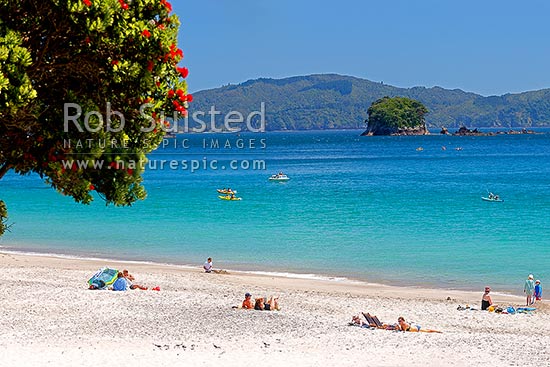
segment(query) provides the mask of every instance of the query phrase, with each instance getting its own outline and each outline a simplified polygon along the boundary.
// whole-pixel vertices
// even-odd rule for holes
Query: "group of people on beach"
[[[534,275],[530,274],[524,284],[524,292],[526,295],[526,305],[528,306],[534,304],[538,300],[542,300],[542,288],[540,280],[534,280]]]
[[[248,292],[245,293],[245,298],[240,306],[233,306],[233,308],[251,309],[263,311],[267,311],[280,310],[279,302],[278,301],[278,297],[264,297],[256,298],[253,303],[252,299],[252,295]],[[220,269],[214,269],[213,261],[210,256],[203,265],[203,268],[206,273],[227,274],[227,271]]]
[[[245,293],[245,298],[242,303],[241,307],[235,307],[233,308],[252,309],[262,311],[269,311],[280,310],[279,302],[278,301],[278,297],[271,296],[270,298],[264,297],[256,298],[254,302],[252,302],[252,296],[249,292]]]
[[[537,301],[542,300],[542,286],[540,280],[534,280],[534,276],[531,274],[529,274],[524,284],[524,292],[526,296],[526,306],[531,306]],[[490,295],[491,289],[489,286],[486,286],[482,297],[481,306],[481,310],[487,310],[491,307],[497,307],[494,305]]]

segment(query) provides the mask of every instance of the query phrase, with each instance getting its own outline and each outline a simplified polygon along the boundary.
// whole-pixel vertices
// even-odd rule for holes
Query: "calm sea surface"
[[[4,249],[185,264],[200,264],[211,255],[216,265],[223,268],[325,275],[393,284],[476,289],[488,284],[494,289],[521,294],[524,279],[530,273],[550,283],[550,134],[534,135],[478,137],[359,137],[359,131],[250,134],[216,134],[180,136],[150,156],[152,167],[144,176],[149,199],[127,208],[106,207],[99,197],[91,206],[80,205],[50,189],[36,176],[7,175],[0,183],[0,197],[8,204],[12,229],[0,241]],[[181,167],[160,169],[160,161],[198,160],[201,166],[196,172]],[[229,186],[237,190],[243,201],[231,202],[219,200],[215,189]],[[288,183],[269,183],[267,177],[282,170],[292,178]],[[483,202],[488,189],[504,198],[504,203]],[[242,169],[260,160],[266,161],[266,169]],[[230,169],[231,160],[242,168]]]

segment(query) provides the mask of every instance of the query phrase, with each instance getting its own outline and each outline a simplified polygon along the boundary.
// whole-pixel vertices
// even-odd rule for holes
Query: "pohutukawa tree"
[[[170,115],[174,110],[184,115],[192,96],[187,94],[185,79],[189,70],[178,66],[184,55],[177,45],[179,21],[167,0],[0,0],[0,179],[10,170],[22,175],[36,173],[59,192],[81,203],[91,203],[95,192],[109,204],[128,205],[147,196],[141,182],[147,155],[160,144],[169,123],[161,117],[163,111]],[[0,201],[0,236],[4,233],[7,214],[4,202]],[[108,109],[121,113],[125,122],[115,113],[109,122]],[[67,108],[65,103],[77,104],[82,112],[78,119],[78,108]],[[65,124],[64,113],[74,118]],[[139,110],[146,103],[148,108]]]

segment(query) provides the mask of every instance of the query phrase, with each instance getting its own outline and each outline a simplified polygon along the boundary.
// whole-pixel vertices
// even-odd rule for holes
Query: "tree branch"
[[[0,167],[0,179],[2,179],[5,174],[12,168],[11,164],[5,163],[4,165]]]

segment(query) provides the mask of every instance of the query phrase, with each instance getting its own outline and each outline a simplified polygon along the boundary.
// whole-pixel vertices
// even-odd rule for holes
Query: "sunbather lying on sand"
[[[439,333],[441,333],[440,331],[428,329],[423,329],[418,325],[412,325],[406,322],[404,318],[399,316],[398,321],[399,328],[401,331],[416,332]]]
[[[266,302],[266,298],[257,298],[255,301],[254,309],[257,310],[263,310],[267,311],[276,310],[280,310],[280,308],[278,302],[278,297],[274,298],[273,296],[268,300]]]
[[[366,322],[363,321],[360,316],[356,315],[357,316],[353,316],[350,325],[356,325],[362,327],[370,327],[370,325]]]
[[[372,315],[369,313],[362,313],[367,322],[363,322],[360,316],[354,316],[352,320],[352,322],[356,323],[356,325],[358,320],[360,322],[360,326],[366,327],[366,326],[380,329],[389,330],[395,330],[399,327],[395,325],[383,323],[377,318],[377,316]]]

